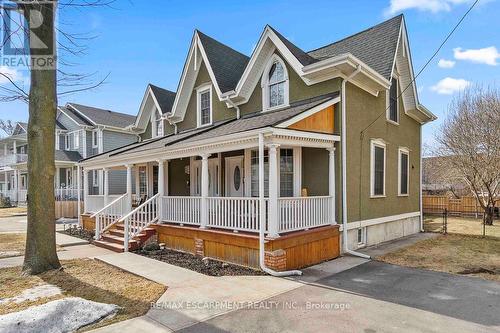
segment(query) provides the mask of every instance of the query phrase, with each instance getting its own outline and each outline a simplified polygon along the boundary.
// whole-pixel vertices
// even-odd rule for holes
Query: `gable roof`
[[[305,52],[287,39],[282,35],[275,29],[272,26],[268,25],[268,26],[284,44],[288,49],[297,59],[304,66],[311,64],[317,61],[318,60]]]
[[[222,93],[229,91],[234,90],[250,58],[243,54],[216,40],[197,30],[196,32],[199,38],[207,57],[218,85]]]
[[[70,103],[66,104],[81,115],[83,120],[90,124],[116,127],[120,128],[124,128],[134,123],[136,117],[133,115],[116,112],[109,110],[88,106],[75,103]]]
[[[149,86],[156,99],[163,114],[168,113],[171,111],[173,104],[175,99],[176,93],[171,91],[154,85],[150,83]]]
[[[67,116],[76,123],[81,126],[93,126],[94,124],[87,119],[82,116],[82,115],[72,108],[67,105],[65,106],[60,106],[59,109],[61,112]]]
[[[380,74],[389,80],[391,76],[393,63],[403,20],[403,14],[399,15],[365,30],[328,45],[307,52],[307,54],[317,60],[321,60],[347,53],[351,53]]]

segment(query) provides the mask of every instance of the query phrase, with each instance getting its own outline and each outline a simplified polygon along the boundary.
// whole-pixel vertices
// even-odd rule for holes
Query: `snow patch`
[[[11,303],[20,303],[26,301],[33,301],[42,298],[50,297],[61,294],[61,289],[55,285],[46,284],[27,289],[20,294],[14,297],[8,298],[0,299],[0,304]]]
[[[71,297],[49,302],[42,305],[30,307],[25,310],[0,316],[0,332],[14,332],[21,333],[42,332],[49,333],[72,332],[82,327],[89,325],[109,316],[115,315],[119,308],[117,305],[94,302],[77,297]]]

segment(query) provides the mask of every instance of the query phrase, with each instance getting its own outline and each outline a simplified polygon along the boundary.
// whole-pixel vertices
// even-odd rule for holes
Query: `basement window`
[[[366,227],[362,227],[357,229],[357,240],[358,246],[362,246],[366,244]]]

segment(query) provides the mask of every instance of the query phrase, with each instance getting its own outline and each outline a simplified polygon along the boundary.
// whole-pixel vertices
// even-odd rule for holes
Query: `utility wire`
[[[397,97],[397,101],[401,97],[404,92],[414,83],[416,79],[426,68],[439,52],[453,34],[458,28],[467,16],[479,1],[480,0],[476,0],[465,13],[454,27],[449,33],[437,49],[415,76],[412,80],[401,93]],[[391,107],[389,105],[384,112],[380,113],[373,121],[360,132],[361,137],[363,136],[364,132],[376,122],[382,115],[387,113],[387,110]]]

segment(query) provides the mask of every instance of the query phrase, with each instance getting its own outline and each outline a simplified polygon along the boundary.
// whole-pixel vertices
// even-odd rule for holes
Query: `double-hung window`
[[[371,197],[381,197],[385,196],[385,183],[386,161],[386,147],[385,143],[381,140],[372,140],[371,143]]]
[[[409,150],[405,148],[399,148],[398,156],[398,195],[403,196],[407,196],[409,193]]]
[[[259,154],[258,150],[252,150],[251,153],[251,197],[259,197]],[[264,150],[264,194],[267,197],[269,193],[269,161],[268,150]]]
[[[399,116],[398,95],[398,79],[396,78],[392,78],[391,83],[391,85],[388,94],[388,106],[387,119],[392,122],[397,123],[399,123]]]
[[[98,130],[94,130],[93,132],[92,130],[92,147],[94,148],[98,148]]]
[[[281,149],[280,152],[280,197],[293,197],[294,191],[294,186],[293,179],[294,181],[293,158],[293,149]]]
[[[65,135],[65,150],[69,150],[70,148],[70,134],[66,134],[68,135]]]
[[[212,124],[212,115],[211,92],[211,85],[205,85],[197,89],[197,105],[198,113],[197,117],[198,127],[206,126]]]

